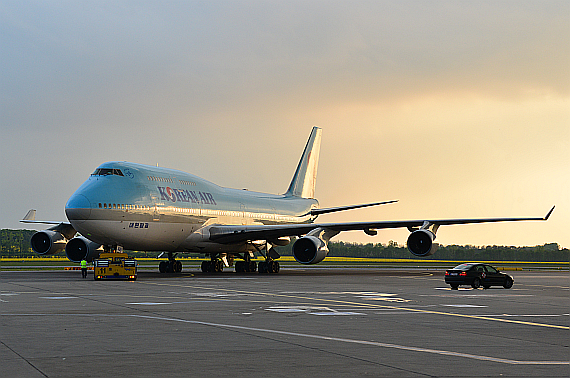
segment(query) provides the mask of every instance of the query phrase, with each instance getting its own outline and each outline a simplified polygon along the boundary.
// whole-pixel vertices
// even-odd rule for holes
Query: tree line
[[[562,248],[556,243],[548,243],[543,245],[527,247],[503,246],[473,246],[469,245],[463,246],[456,245],[440,246],[436,253],[423,259],[429,260],[486,261],[533,261],[556,262],[570,262],[570,251],[566,248]],[[392,241],[386,244],[376,243],[363,244],[331,241],[328,245],[330,251],[328,256],[345,257],[404,259],[416,259],[417,257],[411,254],[406,247]],[[31,250],[30,237],[37,231],[29,230],[0,229],[0,257],[12,257],[16,258],[33,257],[40,257]],[[149,252],[127,251],[134,257],[148,257],[153,258],[157,256],[157,252]],[[287,246],[276,248],[279,254],[286,256],[292,256],[292,243]],[[60,257],[66,257],[65,252],[61,252],[53,256]],[[200,254],[189,254],[196,256]]]

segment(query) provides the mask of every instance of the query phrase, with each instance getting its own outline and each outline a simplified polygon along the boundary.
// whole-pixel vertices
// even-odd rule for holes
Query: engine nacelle
[[[60,252],[65,249],[66,245],[66,240],[64,236],[60,233],[56,231],[47,230],[43,230],[36,233],[32,236],[30,241],[31,245],[33,251],[41,255],[52,255]]]
[[[424,257],[429,256],[435,253],[440,244],[432,242],[435,240],[435,234],[428,230],[423,229],[419,229],[411,233],[408,238],[407,243],[408,250],[414,255],[420,257]]]
[[[296,261],[302,264],[315,264],[320,262],[324,260],[327,255],[329,251],[325,242],[319,238],[314,236],[307,235],[298,239],[293,245],[293,255]]]
[[[83,236],[79,236],[72,239],[68,242],[66,248],[65,247],[66,254],[69,260],[75,262],[79,262],[84,259],[88,262],[90,262],[99,257],[99,256],[103,251],[100,244],[91,241]]]

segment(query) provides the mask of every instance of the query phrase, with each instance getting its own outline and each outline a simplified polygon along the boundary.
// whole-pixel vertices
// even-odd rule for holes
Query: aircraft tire
[[[248,272],[256,272],[257,270],[257,263],[254,261],[250,261],[248,265],[249,265],[248,268]]]
[[[243,262],[241,261],[237,261],[235,264],[235,272],[238,273],[243,273]]]
[[[208,261],[203,261],[201,264],[201,269],[203,273],[206,273],[210,271],[210,262]]]
[[[275,261],[270,261],[268,264],[268,273],[275,273]]]
[[[174,272],[179,273],[181,273],[183,267],[181,262],[180,261],[176,261],[173,263],[174,267]]]
[[[159,264],[159,272],[162,273],[166,273],[167,271],[168,262],[164,261],[161,261]]]

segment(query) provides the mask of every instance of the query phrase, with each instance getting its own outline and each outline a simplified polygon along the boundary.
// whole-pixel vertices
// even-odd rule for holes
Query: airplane
[[[296,262],[303,264],[317,264],[325,259],[329,251],[327,246],[330,239],[344,231],[360,230],[373,237],[381,229],[406,227],[410,232],[406,246],[414,256],[425,257],[434,254],[440,244],[434,242],[439,226],[478,223],[522,221],[547,221],[553,211],[553,206],[545,217],[420,220],[325,223],[316,222],[318,215],[392,203],[396,200],[320,209],[319,203],[314,197],[322,129],[315,126],[312,130],[287,191],[279,195],[221,187],[200,177],[177,170],[134,163],[113,161],[101,164],[67,201],[65,211],[69,222],[35,221],[36,210],[30,210],[20,222],[49,224],[53,226],[34,234],[31,239],[32,250],[41,255],[51,255],[64,250],[70,261],[78,262],[84,259],[91,262],[103,252],[129,250],[162,252],[159,258],[166,253],[168,258],[159,262],[160,273],[176,273],[182,271],[182,264],[176,257],[178,253],[199,253],[210,259],[201,263],[202,272],[220,272],[235,264],[235,272],[279,273],[279,254],[274,247],[287,245],[293,241],[292,252]],[[253,259],[256,253],[264,258],[258,265]]]

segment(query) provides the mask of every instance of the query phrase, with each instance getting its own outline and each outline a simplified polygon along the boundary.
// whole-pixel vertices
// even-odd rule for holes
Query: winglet
[[[545,221],[549,219],[550,215],[551,215],[555,208],[555,206],[553,206],[544,218]]]
[[[27,220],[34,221],[35,219],[36,214],[36,210],[34,209],[30,209],[25,216],[24,216],[22,220]]]

